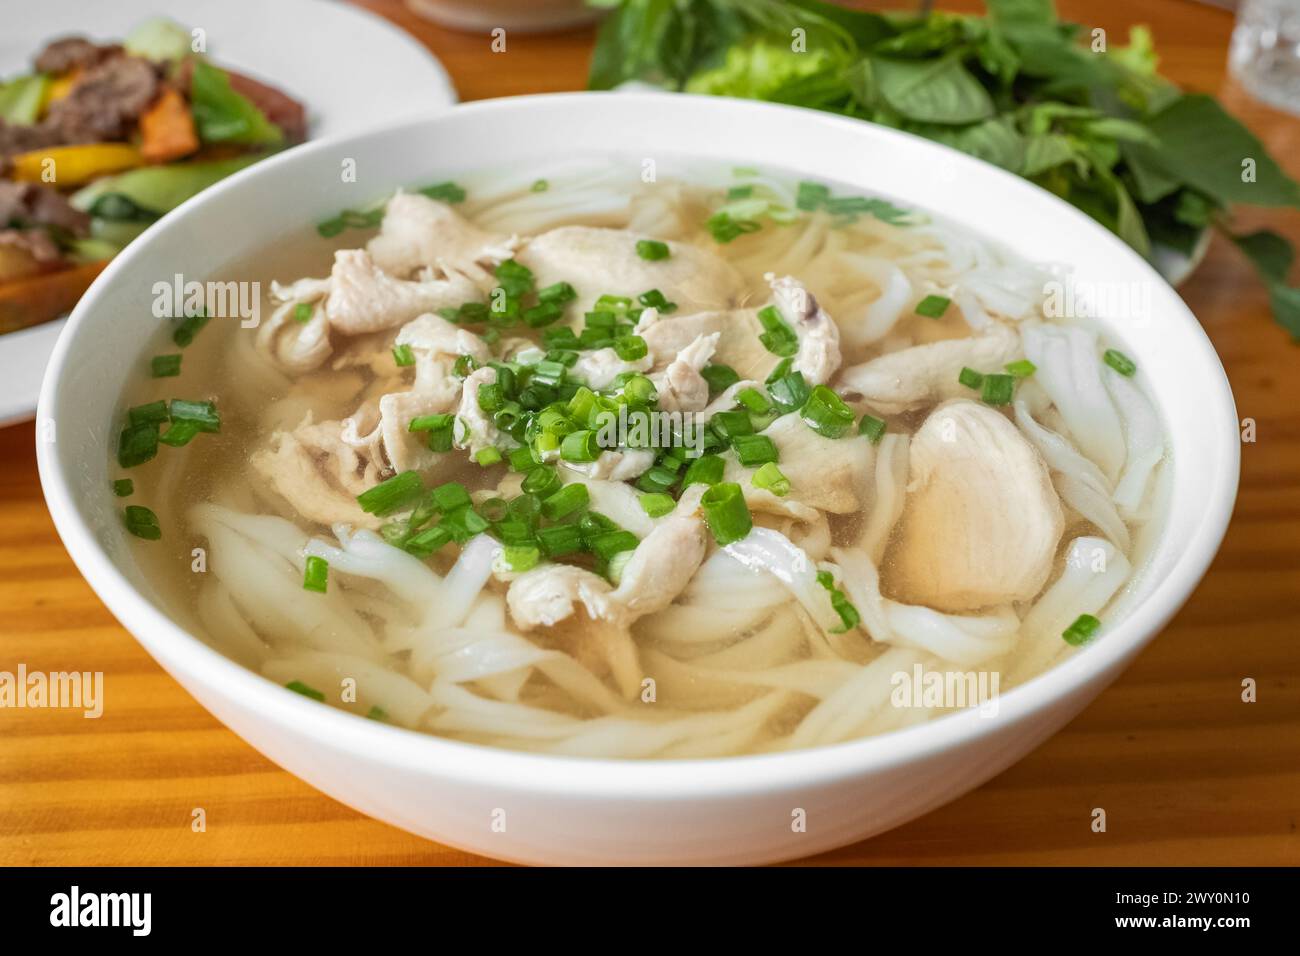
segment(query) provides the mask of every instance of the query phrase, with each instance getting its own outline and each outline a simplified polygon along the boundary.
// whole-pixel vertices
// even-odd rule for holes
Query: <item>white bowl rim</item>
[[[37,458],[47,505],[65,547],[90,586],[124,627],[172,674],[219,687],[221,696],[240,700],[264,720],[325,741],[366,761],[475,779],[479,784],[512,788],[525,781],[531,792],[676,801],[802,789],[892,768],[963,746],[996,726],[1029,718],[1100,677],[1113,678],[1125,661],[1153,639],[1188,598],[1214,558],[1233,511],[1238,481],[1240,443],[1227,441],[1212,478],[1212,493],[1182,554],[1154,589],[1098,642],[999,696],[999,715],[988,719],[972,708],[886,734],[814,748],[744,756],[683,759],[611,759],[537,754],[462,742],[372,721],[311,701],[232,661],[175,623],[135,589],[109,557],[78,513],[71,486],[50,443],[40,441],[40,423],[58,415],[58,387],[73,337],[94,308],[98,291],[153,245],[147,235],[115,258],[81,299],[58,342],[43,381],[37,418]],[[720,115],[748,112],[781,113],[857,129],[887,140],[898,137],[942,151],[1038,194],[1044,192],[1019,177],[912,134],[830,114],[778,104],[659,92],[583,92],[510,97],[463,103],[437,113],[406,118],[349,135],[309,142],[223,180],[173,211],[163,221],[183,218],[190,207],[217,201],[248,179],[311,155],[370,138],[436,124],[467,112],[564,111],[576,101],[616,98],[621,110],[671,99],[686,109],[716,109]],[[1216,380],[1201,383],[1208,410],[1220,420],[1205,423],[1209,434],[1239,427],[1229,383],[1213,345],[1189,309],[1179,299],[1168,321],[1177,324],[1221,373]],[[1153,282],[1165,283],[1155,270],[1105,228],[1061,199],[1050,197],[1079,229],[1092,231],[1099,242],[1117,244]],[[149,232],[156,238],[167,231],[156,227]]]

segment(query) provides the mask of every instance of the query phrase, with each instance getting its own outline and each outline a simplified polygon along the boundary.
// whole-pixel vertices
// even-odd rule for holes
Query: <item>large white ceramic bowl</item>
[[[97,594],[152,655],[210,711],[270,759],[352,807],[429,838],[497,858],[540,863],[749,863],[804,856],[870,836],[938,807],[1001,772],[1070,720],[1115,677],[1182,605],[1210,563],[1230,517],[1237,482],[1239,450],[1234,402],[1217,356],[1190,311],[1142,260],[1102,227],[1046,192],[967,156],[895,131],[808,111],[749,102],[658,94],[572,94],[481,102],[351,138],[313,143],[226,180],[180,208],[114,260],[77,306],[51,360],[38,411],[39,464],[48,504],[66,546]],[[376,197],[399,185],[428,182],[479,168],[535,168],[547,160],[611,152],[647,158],[683,154],[705,162],[783,167],[935,210],[967,228],[995,236],[1027,258],[1072,264],[1079,279],[1146,284],[1152,288],[1153,320],[1111,329],[1138,363],[1167,423],[1174,463],[1165,527],[1123,603],[1124,615],[1102,638],[1062,665],[1003,695],[995,717],[971,710],[873,739],[787,754],[690,761],[615,761],[527,755],[424,736],[323,707],[236,665],[173,622],[135,563],[108,486],[120,395],[127,378],[142,374],[142,345],[155,330],[149,288],[159,276],[211,274],[292,224],[318,221],[355,198],[338,194],[340,157],[353,157]],[[799,809],[807,829],[791,826]]]

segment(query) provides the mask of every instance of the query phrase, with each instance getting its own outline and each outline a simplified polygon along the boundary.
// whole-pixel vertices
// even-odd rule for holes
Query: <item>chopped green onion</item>
[[[1033,375],[1037,368],[1033,362],[1027,359],[1022,359],[1004,365],[1006,372],[1017,378],[1024,378]]]
[[[138,424],[128,425],[122,432],[119,439],[117,459],[120,467],[129,468],[145,463],[156,456],[159,438],[157,423],[143,422]]]
[[[765,435],[740,435],[733,440],[732,445],[737,454],[740,463],[746,467],[755,467],[768,463],[776,463],[779,459],[778,449],[772,439]]]
[[[769,305],[758,311],[758,318],[765,330],[759,337],[769,352],[782,357],[791,357],[798,351],[798,339],[796,334],[781,316],[775,306]]]
[[[739,392],[736,396],[737,401],[752,413],[763,415],[771,410],[771,403],[759,390],[753,387],[747,387]]]
[[[706,366],[699,372],[708,384],[711,396],[721,392],[740,380],[739,374],[732,367],[722,364],[711,364]]]
[[[392,351],[395,363],[398,367],[407,367],[415,364],[415,355],[410,345],[404,343],[393,346]]]
[[[520,473],[525,473],[529,471],[540,463],[534,455],[531,447],[526,445],[511,450],[506,457],[511,470]]]
[[[412,418],[408,424],[408,431],[414,432],[425,431],[437,431],[452,428],[455,416],[449,413],[427,415]]]
[[[306,323],[310,321],[313,314],[314,308],[311,303],[301,302],[295,305],[293,313],[294,320],[300,323]]]
[[[1062,634],[1063,639],[1074,647],[1087,643],[1101,627],[1101,621],[1093,615],[1081,614]]]
[[[1126,377],[1131,377],[1138,371],[1135,363],[1123,353],[1115,349],[1107,349],[1103,356],[1104,362],[1118,373]]]
[[[454,539],[452,532],[447,528],[438,525],[413,535],[403,546],[406,551],[416,557],[424,559],[429,557]]]
[[[186,421],[191,421],[196,423],[201,431],[213,433],[219,432],[221,427],[221,419],[213,402],[172,399],[168,405],[169,416],[173,422]]]
[[[566,281],[560,281],[537,291],[537,296],[540,302],[552,302],[562,305],[577,298],[577,294],[572,285]]]
[[[624,530],[614,530],[594,535],[587,539],[587,544],[590,549],[600,560],[608,562],[618,553],[635,550],[639,543],[639,539],[631,532]]]
[[[466,488],[458,482],[447,482],[433,489],[429,495],[430,500],[436,509],[444,514],[447,514],[471,503],[471,498]]]
[[[512,298],[521,296],[532,290],[534,282],[534,275],[528,268],[519,263],[514,259],[508,259],[500,263],[493,272],[499,281],[500,286],[507,296]]]
[[[790,373],[770,384],[768,390],[773,401],[781,412],[786,413],[794,411],[803,407],[809,399],[812,390],[807,384],[801,372],[796,371]]]
[[[137,537],[148,540],[158,540],[161,536],[161,532],[157,517],[153,511],[146,507],[134,505],[127,505],[124,513],[125,525],[129,533]]]
[[[382,722],[388,721],[389,717],[388,713],[382,708],[377,705],[373,705],[365,716],[369,719]]]
[[[766,385],[770,386],[790,374],[794,360],[792,357],[787,357],[779,362],[769,374],[765,381]]]
[[[564,461],[583,463],[595,461],[601,453],[597,432],[592,430],[580,430],[567,435],[563,438],[560,451],[560,456]]]
[[[544,516],[552,520],[558,520],[587,506],[589,499],[589,493],[586,485],[579,483],[574,483],[565,486],[542,501],[542,512]]]
[[[120,497],[127,497],[133,494],[134,490],[133,480],[128,478],[113,480],[112,487],[115,496]]]
[[[128,417],[130,425],[151,424],[156,425],[169,419],[168,403],[161,400],[128,408]]]
[[[804,211],[813,211],[821,207],[831,194],[829,188],[823,184],[810,181],[800,181],[797,186],[796,203],[797,208]]]
[[[557,557],[583,550],[585,546],[580,530],[576,525],[568,524],[539,529],[537,533],[537,539],[542,549],[548,557]]]
[[[675,502],[671,495],[664,493],[644,493],[639,496],[639,502],[642,508],[649,517],[654,518],[661,517],[672,512],[675,507]]]
[[[670,314],[678,308],[677,304],[669,301],[659,289],[650,289],[638,296],[638,302],[644,307],[657,309],[662,314]]]
[[[683,489],[697,483],[703,483],[709,485],[715,485],[722,480],[725,467],[725,461],[718,455],[703,455],[690,463],[682,480]]]
[[[172,377],[179,376],[181,369],[182,355],[178,353],[154,356],[151,360],[151,373],[154,378]]]
[[[885,433],[886,427],[886,421],[867,414],[859,421],[859,434],[866,436],[872,444],[878,444]]]
[[[670,249],[665,242],[654,240],[643,239],[636,242],[636,252],[642,260],[652,261],[662,260],[670,257]]]
[[[389,514],[400,509],[423,491],[423,486],[420,476],[416,471],[408,470],[392,477],[378,484],[357,496],[358,505],[367,513],[381,516]]]
[[[631,377],[624,383],[623,394],[629,403],[637,405],[647,405],[656,400],[657,396],[657,391],[653,383],[647,376],[637,374]]]
[[[174,420],[167,431],[159,436],[159,441],[172,447],[182,447],[188,444],[202,429],[199,422],[192,420]]]
[[[483,467],[489,467],[500,463],[504,459],[500,450],[494,446],[488,446],[479,450],[474,456],[476,462]]]
[[[841,590],[836,587],[833,576],[829,571],[819,571],[816,576],[818,583],[828,591],[833,609],[838,615],[842,623],[842,627],[834,629],[833,633],[842,633],[852,629],[858,625],[861,619],[858,610],[847,598]]]
[[[982,387],[984,379],[983,374],[964,366],[959,373],[958,380],[959,383],[969,388],[978,390]]]
[[[461,202],[466,198],[466,191],[457,184],[451,181],[446,181],[417,190],[429,198],[442,201],[452,205]]]
[[[775,461],[770,461],[756,470],[751,479],[753,486],[761,490],[766,490],[779,497],[784,497],[792,489],[789,480],[780,470]]]
[[[547,359],[537,363],[533,368],[532,381],[541,383],[545,385],[557,385],[563,381],[566,371],[565,366],[560,362]]]
[[[549,182],[545,179],[539,179],[534,181],[530,187],[530,191],[535,193],[546,192],[549,188]]]
[[[173,332],[173,342],[179,347],[184,348],[191,344],[198,332],[209,322],[210,318],[204,312],[184,318]]]
[[[706,220],[705,225],[714,240],[719,243],[729,243],[741,235],[758,231],[761,227],[759,223],[752,220],[736,219],[724,212],[716,212]]]
[[[648,346],[644,338],[636,335],[631,335],[616,339],[613,347],[619,358],[625,361],[636,361],[648,355]]]
[[[747,537],[753,526],[752,517],[745,503],[741,487],[737,483],[726,482],[713,485],[701,497],[701,508],[708,526],[718,544],[724,546]]]
[[[638,480],[636,485],[640,490],[649,494],[658,494],[666,492],[677,482],[677,476],[675,471],[662,465],[657,464],[645,472]]]
[[[709,427],[725,442],[731,443],[737,436],[753,434],[754,430],[753,424],[747,412],[742,410],[733,410],[715,413],[709,421]]]
[[[559,319],[563,313],[563,306],[557,301],[543,301],[537,305],[523,310],[522,317],[525,323],[532,328],[540,328],[549,325]]]
[[[562,482],[555,468],[543,465],[536,466],[526,474],[521,484],[521,489],[524,493],[538,495],[544,498],[549,496],[560,489]]]
[[[508,545],[503,548],[501,558],[504,565],[508,571],[519,573],[531,570],[539,564],[541,559],[540,547],[524,545]]]
[[[319,702],[325,702],[325,696],[322,692],[311,687],[300,681],[295,680],[285,684],[286,688],[299,694]]]
[[[816,432],[828,438],[841,438],[853,424],[853,411],[843,400],[825,385],[818,385],[812,391],[801,411],[802,420]]]
[[[1016,380],[1014,376],[1006,374],[989,374],[984,377],[981,392],[981,400],[987,404],[997,406],[1010,404],[1013,398]]]
[[[303,586],[305,590],[321,593],[326,593],[327,587],[329,564],[325,559],[314,555],[308,555],[305,562]]]
[[[939,295],[931,294],[924,297],[915,307],[915,313],[922,316],[936,319],[942,317],[950,304],[950,298]]]

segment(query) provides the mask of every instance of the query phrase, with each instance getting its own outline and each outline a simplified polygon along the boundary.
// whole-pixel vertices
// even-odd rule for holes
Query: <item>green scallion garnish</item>
[[[564,436],[561,443],[560,456],[564,461],[583,463],[595,461],[601,453],[597,432],[593,430],[579,430]]]
[[[1093,615],[1081,614],[1062,634],[1063,639],[1072,646],[1080,646],[1090,641],[1101,627],[1101,621]]]
[[[783,357],[791,357],[798,351],[798,339],[796,333],[784,320],[775,306],[769,305],[759,310],[757,316],[765,331],[759,335],[760,340],[770,353]]]
[[[1132,377],[1138,371],[1135,363],[1123,353],[1115,349],[1108,349],[1104,352],[1103,359],[1106,364],[1118,373],[1126,377]]]
[[[807,384],[801,372],[794,371],[772,382],[768,387],[769,394],[777,408],[783,413],[788,413],[802,408],[809,398],[812,390]]]
[[[173,377],[178,376],[181,371],[182,355],[178,353],[154,356],[151,360],[151,374],[153,378]]]
[[[293,312],[293,317],[296,322],[302,323],[306,323],[310,321],[314,312],[314,308],[311,303],[301,302],[295,305]]]
[[[417,471],[409,470],[394,476],[378,484],[357,496],[357,502],[364,512],[380,516],[390,514],[408,504],[423,491],[423,484]]]
[[[112,487],[115,496],[120,497],[127,497],[133,494],[134,490],[133,480],[128,478],[113,480]]]
[[[463,201],[466,197],[466,191],[457,184],[451,181],[445,181],[417,190],[422,194],[432,199],[439,200],[449,204],[456,204]]]
[[[833,629],[833,633],[843,633],[857,626],[860,621],[860,614],[856,608],[836,585],[832,574],[828,571],[819,571],[816,576],[818,583],[828,591],[833,609],[841,619],[841,627]]]
[[[548,557],[558,557],[584,550],[585,546],[580,530],[576,525],[566,524],[539,529],[536,534],[539,545]]]
[[[1013,375],[1005,374],[989,374],[984,376],[981,388],[981,400],[987,404],[995,406],[1009,405],[1013,399],[1016,379]]]
[[[675,509],[675,502],[670,494],[659,492],[657,493],[644,493],[639,496],[639,503],[647,515],[652,518],[658,518],[670,513]]]
[[[959,373],[958,378],[958,382],[966,387],[977,390],[981,388],[983,384],[984,378],[983,374],[964,366]]]
[[[732,439],[732,447],[736,452],[740,463],[746,467],[757,467],[764,464],[777,462],[779,458],[778,450],[774,442],[767,435],[742,435]]]
[[[714,485],[721,481],[725,470],[725,461],[718,455],[709,454],[699,457],[690,463],[682,480],[682,489],[694,484],[699,483]]]
[[[325,702],[325,696],[322,692],[311,687],[300,681],[295,680],[285,684],[286,688],[299,694],[319,702]]]
[[[699,372],[708,384],[711,396],[721,392],[740,380],[739,374],[732,367],[722,364],[711,364],[706,366]]]
[[[867,414],[859,421],[859,433],[867,437],[872,444],[878,444],[886,432],[886,421]]]
[[[539,546],[519,545],[508,545],[502,549],[501,561],[509,571],[519,573],[525,572],[537,566],[541,559],[541,552]]]
[[[924,317],[936,319],[942,317],[950,304],[951,300],[944,296],[931,294],[924,297],[915,307],[915,313]]]
[[[535,193],[546,192],[549,188],[549,182],[545,179],[539,179],[534,181],[530,187],[530,191]]]
[[[185,317],[173,332],[173,342],[179,347],[184,348],[191,344],[198,332],[207,324],[210,319],[204,311],[194,315]]]
[[[179,399],[172,399],[168,405],[169,418],[174,422],[189,421],[196,423],[200,431],[215,433],[220,432],[221,426],[220,416],[213,402],[207,401],[195,401]]]
[[[791,486],[789,480],[780,470],[775,461],[771,461],[758,468],[751,478],[751,483],[755,488],[768,491],[781,498],[790,492]]]
[[[656,240],[642,239],[636,242],[636,251],[639,257],[648,261],[656,261],[669,258],[670,254],[669,246],[664,242]]]
[[[587,506],[589,499],[589,493],[587,487],[581,483],[574,483],[565,486],[542,501],[542,514],[552,520],[559,520]]]
[[[670,314],[678,308],[677,304],[669,301],[659,289],[650,289],[638,296],[638,302],[644,307],[648,308],[652,307],[656,309],[662,314]]]
[[[504,459],[500,450],[494,446],[488,446],[479,450],[474,456],[475,461],[482,467],[489,467],[500,463]]]
[[[701,497],[701,508],[708,526],[718,544],[724,546],[742,539],[748,535],[753,526],[752,517],[746,504],[741,486],[731,481],[712,485]]]
[[[1033,362],[1027,359],[1023,359],[1007,363],[1004,367],[1007,373],[1017,378],[1025,378],[1033,375],[1037,368]]]
[[[415,355],[410,345],[405,343],[393,345],[392,353],[395,363],[398,367],[408,367],[415,364]]]
[[[188,444],[202,429],[200,422],[193,420],[175,420],[169,427],[167,431],[158,436],[158,441],[172,447],[182,447]]]
[[[819,385],[812,390],[800,413],[803,420],[813,430],[827,438],[841,438],[853,424],[854,415],[852,409],[841,398],[825,385]]]
[[[305,590],[326,594],[327,588],[329,564],[325,559],[314,555],[310,555],[306,557],[304,572],[303,586]]]
[[[144,422],[137,424],[128,425],[120,434],[117,458],[119,465],[124,468],[130,468],[144,463],[154,458],[157,452],[159,437],[157,423]]]

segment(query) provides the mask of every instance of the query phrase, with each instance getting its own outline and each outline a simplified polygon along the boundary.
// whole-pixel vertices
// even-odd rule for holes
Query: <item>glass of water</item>
[[[1255,97],[1275,107],[1300,115],[1300,0],[1242,0],[1238,8],[1229,57],[1229,66],[1237,80]]]

